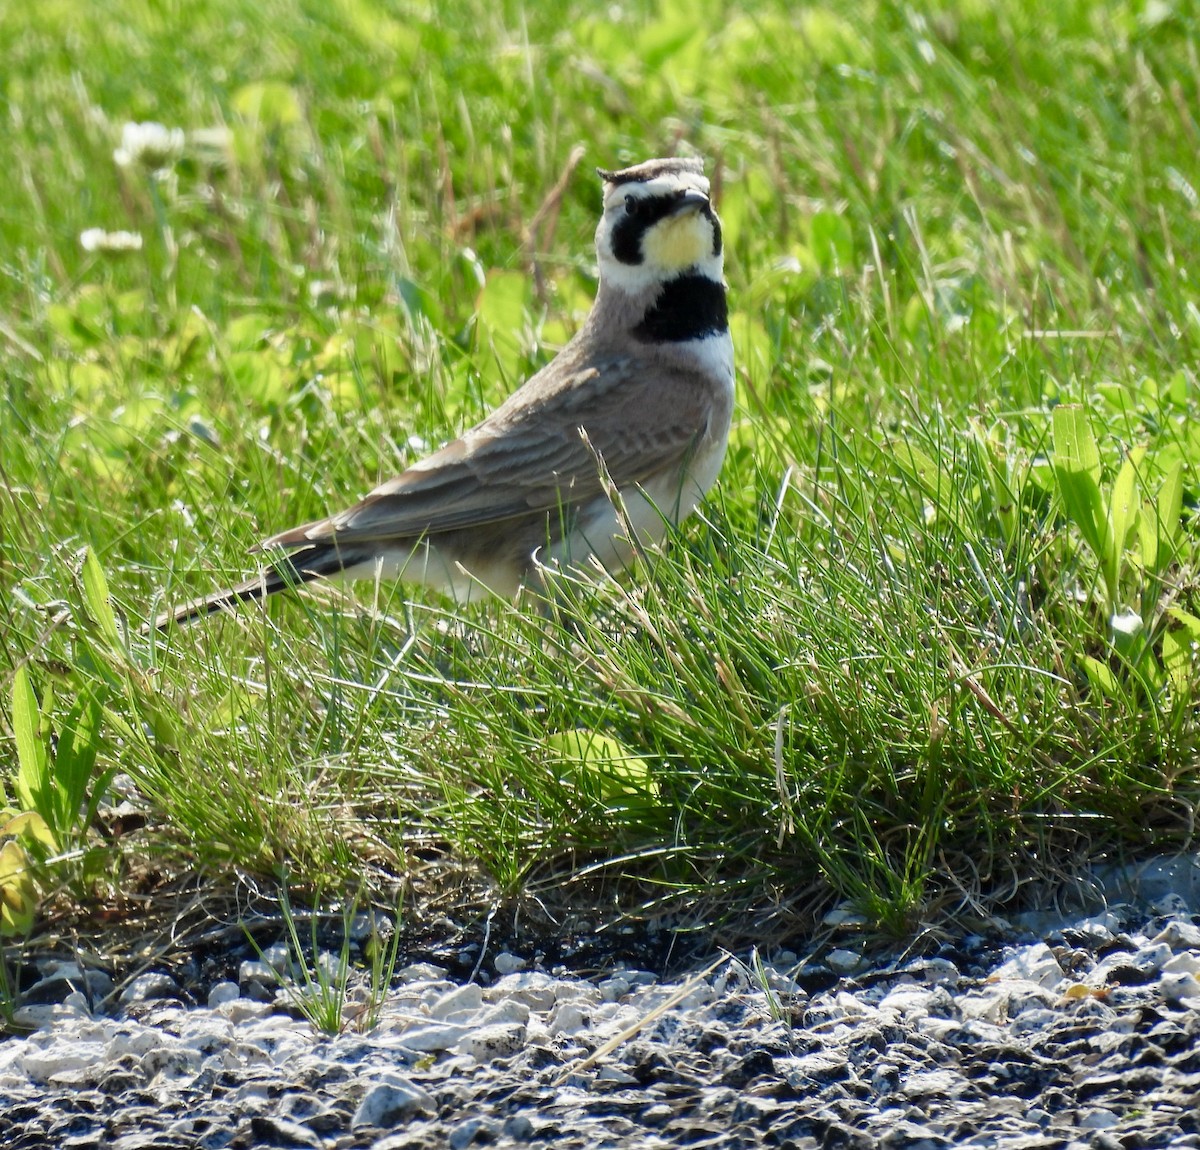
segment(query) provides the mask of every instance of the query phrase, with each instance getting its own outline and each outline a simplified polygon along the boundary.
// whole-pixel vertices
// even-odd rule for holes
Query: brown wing
[[[279,535],[263,544],[291,546],[334,537],[343,545],[375,540],[408,538],[475,527],[587,500],[603,491],[594,450],[619,488],[640,483],[681,460],[707,426],[712,398],[693,376],[657,367],[652,383],[639,377],[644,368],[628,359],[612,359],[575,372],[549,391],[531,390],[526,403],[521,392],[462,437],[372,491],[359,504],[329,518]]]

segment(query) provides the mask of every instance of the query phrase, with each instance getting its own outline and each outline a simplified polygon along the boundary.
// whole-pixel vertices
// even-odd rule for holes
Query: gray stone
[[[455,1046],[456,1051],[470,1056],[478,1062],[483,1062],[510,1056],[521,1049],[526,1040],[526,1025],[520,1022],[509,1022],[483,1026],[473,1030],[461,1039]]]
[[[631,982],[622,975],[617,975],[601,982],[598,987],[603,1002],[617,1002],[629,994],[632,986]]]
[[[578,1004],[571,1002],[558,1003],[551,1013],[548,1023],[549,1032],[553,1035],[572,1035],[590,1028],[590,1012],[586,1012]]]
[[[968,1086],[962,1075],[948,1070],[935,1070],[910,1073],[902,1079],[898,1091],[909,1098],[933,1097],[952,1098],[958,1097]]]
[[[1051,949],[1044,943],[1039,943],[1017,949],[1010,958],[993,972],[990,980],[1025,980],[1051,990],[1057,988],[1065,976],[1063,971]]]
[[[385,1129],[412,1115],[437,1113],[436,1101],[425,1089],[405,1078],[392,1074],[385,1079],[369,1086],[353,1116],[351,1126],[355,1129],[367,1126]]]
[[[1174,951],[1185,950],[1200,950],[1200,926],[1188,921],[1180,919],[1173,919],[1151,940],[1152,944],[1164,944]]]
[[[407,983],[439,982],[446,979],[447,975],[446,969],[429,963],[416,963],[404,966],[396,971],[397,982]]]
[[[48,965],[48,973],[20,994],[21,1005],[51,1005],[61,1003],[70,995],[77,992],[82,994],[87,1002],[98,1002],[106,997],[113,989],[113,980],[106,972],[94,969],[81,969],[76,963],[57,963]]]
[[[291,971],[295,965],[294,955],[291,947],[284,943],[280,942],[263,949],[261,956],[261,962],[277,973],[283,974]]]
[[[833,971],[840,974],[848,974],[857,970],[864,962],[862,953],[844,948],[836,948],[826,956],[826,960]]]
[[[1156,915],[1162,916],[1173,915],[1187,915],[1190,909],[1187,900],[1176,892],[1171,891],[1154,900],[1150,905],[1150,910]]]
[[[238,984],[243,986],[252,981],[264,984],[278,985],[278,973],[275,968],[265,962],[254,960],[243,960],[239,966]]]
[[[662,1125],[676,1115],[674,1108],[667,1104],[657,1103],[646,1107],[641,1111],[640,1118],[643,1123],[650,1126]]]
[[[318,1150],[324,1145],[322,1139],[310,1129],[300,1123],[282,1118],[258,1115],[251,1118],[249,1124],[251,1133],[255,1140],[255,1145],[290,1148],[310,1148]]]
[[[430,1008],[430,1016],[436,1020],[460,1022],[477,1014],[483,1008],[483,995],[482,988],[476,984],[471,983],[455,988],[440,996]]]
[[[1200,999],[1200,981],[1192,973],[1180,972],[1164,972],[1160,980],[1160,987],[1163,998],[1168,1001],[1178,1001],[1186,999]]]
[[[928,1014],[930,1006],[936,997],[931,989],[911,983],[903,983],[890,990],[878,1004],[881,1010],[890,1010],[913,1017],[920,1017]]]
[[[177,998],[182,994],[176,981],[165,973],[149,972],[136,977],[120,991],[119,1000],[123,1005],[154,999]]]
[[[552,1008],[556,1000],[556,990],[557,980],[542,972],[521,971],[500,977],[487,992],[486,999],[493,1002],[499,1000],[520,1002],[532,1010],[547,1012]]]
[[[65,1071],[87,1068],[100,1068],[108,1055],[103,1043],[96,1041],[64,1039],[43,1048],[28,1044],[18,1051],[17,1064],[21,1072],[34,1082],[46,1082],[52,1077]]]
[[[510,1115],[505,1121],[503,1127],[503,1134],[515,1141],[529,1141],[534,1133],[533,1121],[524,1113]]]
[[[496,1134],[501,1130],[500,1124],[492,1120],[480,1118],[471,1118],[456,1125],[450,1132],[447,1139],[448,1150],[462,1150],[476,1142],[489,1144],[495,1141]]]
[[[223,981],[215,984],[210,989],[207,1001],[208,1006],[213,1009],[225,1003],[234,1001],[240,997],[240,990],[238,984],[230,981]]]
[[[413,1051],[431,1053],[451,1050],[475,1029],[467,1025],[440,1022],[416,1025],[403,1030],[400,1035],[400,1039],[406,1048]]]

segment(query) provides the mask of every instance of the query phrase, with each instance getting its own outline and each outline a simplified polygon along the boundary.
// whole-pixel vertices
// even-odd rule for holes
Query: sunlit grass
[[[578,5],[570,12],[462,3],[417,11],[361,3],[321,9],[227,1],[179,17],[134,4],[117,23],[65,1],[0,12],[8,56],[0,156],[11,178],[0,212],[0,618],[8,686],[22,665],[50,714],[45,744],[84,695],[102,702],[96,769],[131,775],[151,822],[134,838],[89,838],[103,864],[73,871],[71,894],[155,865],[291,875],[293,882],[399,884],[430,865],[481,867],[501,895],[613,886],[616,907],[694,907],[696,915],[794,928],[838,898],[897,931],[961,910],[1103,850],[1169,848],[1187,841],[1198,791],[1196,530],[1200,324],[1188,267],[1200,239],[1194,171],[1200,86],[1194,18],[1131,4],[953,6],[924,16],[885,3],[794,12],[788,5]],[[600,189],[588,170],[684,147],[708,158],[727,234],[740,407],[719,491],[627,581],[559,580],[551,603],[490,603],[461,612],[391,585],[301,594],[161,636],[138,631],[163,606],[247,574],[246,548],[263,535],[344,504],[476,420],[575,331],[595,290],[590,247]],[[151,119],[184,133],[179,154],[118,165],[124,123]],[[113,636],[82,573],[85,550],[98,558],[123,629]],[[141,235],[140,251],[88,251],[78,237],[92,227]],[[17,744],[7,728],[6,794],[16,805]]]

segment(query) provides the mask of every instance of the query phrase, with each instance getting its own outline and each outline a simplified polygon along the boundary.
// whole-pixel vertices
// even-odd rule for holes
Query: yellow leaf
[[[32,925],[37,906],[37,890],[29,869],[28,860],[24,850],[17,842],[10,840],[0,847],[0,936],[22,935],[27,933]]]
[[[13,838],[24,836],[32,840],[42,843],[52,850],[58,850],[58,843],[51,829],[42,816],[34,811],[26,811],[14,815],[0,829],[0,838]]]
[[[563,762],[567,769],[567,774],[587,792],[599,798],[609,806],[631,807],[652,805],[659,796],[659,787],[646,760],[632,753],[613,738],[591,731],[579,729],[550,735],[546,744]]]

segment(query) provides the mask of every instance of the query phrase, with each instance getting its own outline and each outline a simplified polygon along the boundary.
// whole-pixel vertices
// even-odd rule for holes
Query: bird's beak
[[[690,189],[685,191],[675,200],[670,209],[670,216],[678,215],[688,211],[697,211],[708,207],[710,202],[708,196],[698,191]]]

